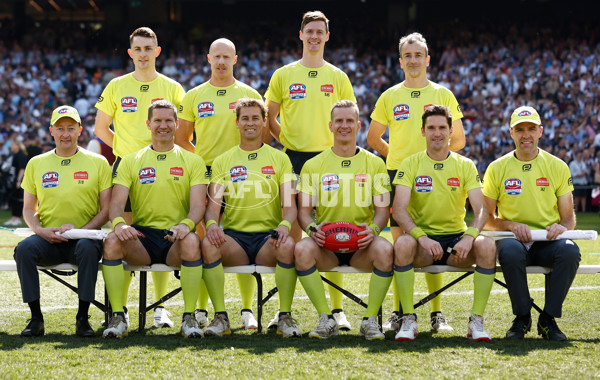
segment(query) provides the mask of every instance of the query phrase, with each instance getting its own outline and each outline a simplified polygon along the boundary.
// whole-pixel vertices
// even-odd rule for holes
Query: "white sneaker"
[[[297,321],[290,316],[286,314],[281,316],[278,320],[277,330],[277,334],[281,335],[285,338],[292,337],[301,337],[301,331],[296,325]]]
[[[252,312],[253,311],[242,311],[241,313],[242,327],[243,328],[247,330],[250,329],[254,330],[258,329],[258,323],[255,318]]]
[[[432,316],[431,317],[431,331],[434,332],[451,332],[455,330],[447,323],[447,319],[446,318],[441,312],[438,312]]]
[[[468,324],[468,332],[467,337],[475,341],[487,341],[487,342],[491,341],[491,337],[487,332],[484,327],[484,321],[482,316],[473,314],[470,318]]]
[[[394,312],[393,312],[383,325],[382,327],[384,331],[398,331],[400,328],[401,321],[401,317],[398,313]]]
[[[228,318],[225,314],[215,314],[215,315],[208,328],[205,329],[204,334],[206,336],[218,336],[227,335],[231,334],[230,325]]]
[[[278,328],[279,316],[279,310],[277,310],[274,317],[273,318],[269,323],[267,326],[267,329],[271,329]]]
[[[385,335],[380,331],[380,327],[376,320],[376,316],[371,316],[366,320],[362,320],[360,329],[359,336],[364,336],[368,340],[385,340]]]
[[[350,331],[351,329],[351,325],[347,319],[344,312],[342,311],[338,313],[333,313],[333,316],[337,323],[340,331],[341,330],[346,331]]]
[[[183,319],[181,327],[181,334],[186,338],[199,338],[203,337],[203,332],[195,318],[191,315],[186,315]]]
[[[127,329],[127,325],[123,317],[119,315],[115,315],[110,318],[109,322],[108,327],[104,330],[103,335],[104,338],[121,338],[128,335]]]
[[[194,313],[194,316],[200,328],[204,328],[208,327],[209,323],[208,318],[208,313],[206,310],[196,309]]]
[[[402,322],[400,328],[395,336],[395,341],[401,341],[405,340],[410,341],[414,340],[418,334],[417,329],[417,325],[416,314],[412,313],[410,314],[404,314],[401,318]]]
[[[339,330],[337,322],[333,318],[329,318],[328,313],[322,313],[319,318],[319,322],[317,328],[313,331],[309,333],[309,337],[311,338],[326,339],[332,336],[339,335]]]
[[[172,321],[169,317],[171,314],[163,307],[156,307],[154,310],[154,327],[159,328],[170,328],[174,327],[174,323]]]

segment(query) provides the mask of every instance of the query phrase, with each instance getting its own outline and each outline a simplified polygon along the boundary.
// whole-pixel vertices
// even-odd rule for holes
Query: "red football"
[[[365,229],[354,224],[345,222],[335,222],[323,226],[321,230],[325,233],[325,241],[324,248],[334,252],[342,253],[349,252],[353,252],[358,250],[358,242],[362,237],[357,234]]]

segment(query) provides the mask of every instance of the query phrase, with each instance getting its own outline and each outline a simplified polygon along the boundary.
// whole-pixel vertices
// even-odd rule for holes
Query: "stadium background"
[[[594,170],[599,171],[600,133],[599,118],[600,80],[600,28],[596,21],[600,4],[576,0],[568,2],[532,0],[492,2],[416,0],[350,1],[265,1],[221,0],[217,1],[151,0],[11,0],[0,3],[0,139],[2,160],[9,156],[14,141],[23,140],[30,157],[52,147],[52,138],[47,132],[51,110],[63,102],[76,106],[84,118],[83,147],[93,138],[94,103],[108,80],[133,69],[127,54],[129,32],[140,26],[150,26],[156,31],[163,50],[157,62],[159,71],[177,80],[188,90],[209,79],[210,70],[205,57],[210,42],[219,37],[227,37],[236,43],[239,58],[234,75],[264,94],[274,69],[300,58],[301,48],[298,33],[301,16],[306,10],[320,9],[330,18],[331,36],[325,51],[325,59],[346,71],[355,89],[364,127],[358,137],[359,144],[368,149],[366,138],[371,110],[381,92],[404,79],[398,63],[397,39],[408,32],[419,31],[427,38],[431,56],[429,78],[446,86],[454,92],[463,110],[467,145],[461,152],[475,161],[481,175],[492,160],[513,148],[507,121],[513,109],[522,104],[534,105],[545,121],[545,136],[540,142],[540,146],[570,163],[580,150],[588,168],[587,191],[594,186]],[[4,196],[0,185],[0,204],[4,204]]]

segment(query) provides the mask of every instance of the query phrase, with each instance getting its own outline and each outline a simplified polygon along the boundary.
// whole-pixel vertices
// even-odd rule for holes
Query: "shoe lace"
[[[286,327],[296,327],[298,321],[289,315],[284,315],[279,317],[279,321]]]
[[[444,315],[440,314],[436,314],[431,318],[432,320],[432,324],[443,325],[447,325],[448,320]]]
[[[561,332],[554,318],[552,318],[547,321],[547,323],[548,331],[557,332]]]
[[[108,328],[117,328],[122,320],[123,320],[121,316],[113,316],[109,321]]]
[[[484,330],[483,318],[477,316],[473,316],[472,318],[471,316],[471,326],[473,330],[481,331],[485,331]]]
[[[398,315],[394,313],[385,321],[388,323],[397,323],[401,321],[401,317]]]
[[[184,325],[189,328],[198,328],[196,320],[190,316],[186,316],[186,317],[184,320]]]
[[[379,332],[381,327],[375,320],[369,319],[368,319],[365,324],[365,330],[367,331],[371,331],[375,330],[378,332]]]
[[[510,327],[510,331],[521,332],[519,331],[524,331],[526,328],[526,321],[522,319],[517,317],[513,322],[513,324],[511,328]]]
[[[402,321],[400,330],[401,329],[403,331],[409,331],[410,329],[410,323],[408,323],[412,320],[414,320],[414,316],[412,314],[408,314],[410,315],[407,315],[400,317],[401,322]]]

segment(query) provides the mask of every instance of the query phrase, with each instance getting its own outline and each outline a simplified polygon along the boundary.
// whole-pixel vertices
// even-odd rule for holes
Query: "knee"
[[[200,260],[201,256],[200,245],[201,244],[200,239],[195,233],[189,233],[185,238],[180,241],[182,254],[182,258],[186,260],[191,261]]]
[[[294,263],[294,251],[296,245],[293,238],[288,237],[285,243],[282,243],[277,251],[276,257],[278,261],[281,261],[287,263]]]
[[[518,264],[526,265],[526,258],[525,249],[521,243],[515,240],[503,239],[506,241],[500,241],[497,245],[497,249],[499,262],[503,265]]]
[[[487,260],[495,260],[496,252],[496,247],[494,242],[491,238],[480,236],[475,240],[474,245],[475,251],[480,258]]]
[[[216,246],[212,245],[206,236],[201,243],[201,257],[205,263],[212,263],[217,260],[221,259],[221,255],[219,254],[219,250]]]
[[[559,256],[562,261],[568,263],[574,263],[578,264],[581,258],[581,254],[578,246],[574,242],[570,240],[565,240],[564,248],[559,251]]]
[[[399,237],[394,244],[393,250],[394,256],[400,258],[413,257],[417,247],[417,242],[411,235],[404,234]]]
[[[35,246],[29,238],[18,243],[14,250],[14,254],[13,256],[16,262],[21,262],[25,261],[29,259],[36,258],[37,254]]]
[[[118,237],[114,233],[110,233],[104,241],[103,252],[103,258],[109,260],[117,260],[123,258],[121,247],[121,242]]]
[[[294,259],[297,265],[299,265],[301,269],[307,269],[311,266],[315,264],[314,252],[318,247],[311,238],[306,238],[301,241],[295,245],[294,252]]]
[[[79,239],[75,247],[75,257],[82,259],[88,259],[99,260],[102,250],[102,244],[95,240],[83,239]]]
[[[381,264],[385,264],[389,263],[390,269],[394,258],[394,249],[392,245],[388,241],[383,238],[380,239],[376,238],[376,240],[372,243],[376,244],[374,246],[377,257],[377,261],[381,263]],[[384,268],[380,268],[383,270]]]

